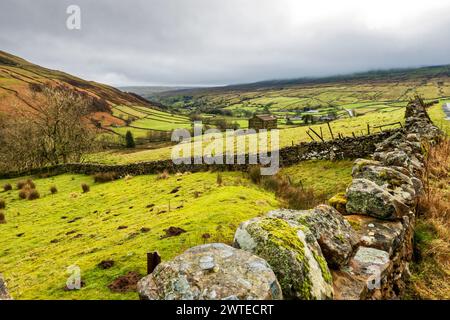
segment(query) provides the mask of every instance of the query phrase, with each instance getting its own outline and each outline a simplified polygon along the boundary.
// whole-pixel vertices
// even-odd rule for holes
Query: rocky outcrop
[[[7,287],[6,283],[1,274],[0,275],[0,300],[10,300],[12,299],[7,289]]]
[[[280,282],[284,297],[288,299],[301,299],[305,300],[316,299],[331,299],[333,295],[332,280],[330,272],[315,237],[310,235],[310,230],[292,220],[287,221],[277,218],[266,217],[252,219],[241,224],[235,234],[235,246],[264,258],[269,264]]]
[[[266,261],[246,251],[233,248],[224,244],[214,243],[191,248],[170,261],[159,264],[151,274],[141,279],[138,284],[138,291],[141,299],[150,300],[214,300],[218,299],[245,300],[273,300],[283,299],[280,286],[275,275]]]

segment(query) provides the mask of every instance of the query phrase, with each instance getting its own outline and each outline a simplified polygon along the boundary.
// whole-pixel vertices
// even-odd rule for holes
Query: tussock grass
[[[86,193],[90,191],[90,186],[88,184],[84,183],[81,184],[81,188],[84,194],[85,193]]]
[[[275,193],[277,197],[283,201],[285,206],[291,209],[309,209],[319,204],[324,203],[337,192],[344,192],[351,181],[351,175],[352,161],[334,161],[312,160],[306,161],[290,167],[284,168],[278,173],[272,176],[262,176],[260,172],[260,167],[256,166],[251,166],[248,171],[248,177],[254,183],[260,185],[267,190]]]
[[[412,275],[407,298],[424,299],[450,299],[450,139],[447,138],[437,146],[428,149],[425,166],[425,193],[420,199],[418,207],[418,216],[415,234],[415,261],[412,265]]]
[[[0,224],[6,224],[6,220],[5,213],[2,211],[0,211]]]
[[[118,173],[114,172],[104,172],[102,173],[98,173],[94,175],[94,182],[99,183],[110,182],[116,180],[120,178],[120,176]]]
[[[160,180],[164,180],[169,178],[170,176],[169,172],[166,170],[165,169],[162,173],[158,174],[157,179]]]
[[[28,193],[27,198],[29,200],[35,200],[40,198],[40,196],[39,192],[35,189],[31,189]]]

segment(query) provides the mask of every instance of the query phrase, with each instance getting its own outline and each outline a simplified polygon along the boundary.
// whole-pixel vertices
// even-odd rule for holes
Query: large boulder
[[[286,220],[292,220],[309,228],[317,241],[326,260],[329,266],[333,268],[338,268],[346,264],[351,256],[355,246],[358,242],[358,238],[356,232],[337,210],[330,206],[326,205],[319,205],[313,209],[300,211],[290,210],[275,210],[268,213],[268,217],[274,217]]]
[[[222,299],[257,300],[277,300],[282,299],[281,289],[274,273],[266,261],[246,251],[236,249],[224,244],[214,243],[192,247],[172,260],[158,265],[153,273],[141,279],[138,283],[138,292],[141,299],[148,300],[218,300]]]
[[[265,259],[274,271],[280,283],[285,299],[331,299],[333,295],[332,280],[327,264],[315,239],[309,230],[293,221],[287,221],[277,218],[265,217],[252,219],[241,224],[235,234],[235,246],[253,253]]]
[[[389,220],[402,218],[403,216],[408,215],[410,211],[408,206],[395,196],[391,194],[385,189],[376,184],[376,183],[366,179],[353,179],[352,183],[347,190],[347,200],[346,209],[349,214],[364,214],[376,217],[382,219],[387,219]]]
[[[382,220],[367,216],[359,215],[348,215],[345,217],[354,227],[359,236],[359,245],[361,246],[373,248],[386,251],[391,255],[399,249],[403,244],[405,240],[406,228],[404,224],[400,221],[390,221]]]
[[[10,300],[12,299],[8,292],[6,283],[1,274],[0,275],[0,300]]]
[[[369,165],[358,165],[353,166],[352,175],[354,179],[367,179],[386,189],[391,194],[400,198],[406,205],[413,205],[416,200],[416,189],[414,184],[410,177],[394,169],[389,167]]]
[[[385,270],[389,267],[390,261],[389,257],[389,253],[383,250],[372,248],[360,246],[357,251],[355,255],[350,262],[350,267],[352,268],[352,272],[356,274],[363,275],[373,276],[372,283],[375,286],[380,285],[375,282],[379,282]]]
[[[391,293],[391,283],[389,277],[392,272],[392,262],[389,258],[389,254],[385,251],[377,249],[360,246],[355,255],[350,261],[348,268],[343,269],[339,271],[333,271],[334,288],[336,293],[335,298],[341,300],[381,299],[386,299],[396,296]]]

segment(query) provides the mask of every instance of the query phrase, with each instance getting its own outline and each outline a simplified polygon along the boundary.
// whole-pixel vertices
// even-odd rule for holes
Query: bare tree
[[[35,93],[35,101],[44,101],[30,111],[18,117],[0,120],[0,158],[3,162],[3,166],[10,170],[20,170],[47,165],[53,165],[70,162],[79,162],[86,153],[95,149],[97,145],[96,140],[96,129],[89,119],[93,101],[85,94],[71,90],[65,87],[57,87],[43,86],[39,93]]]

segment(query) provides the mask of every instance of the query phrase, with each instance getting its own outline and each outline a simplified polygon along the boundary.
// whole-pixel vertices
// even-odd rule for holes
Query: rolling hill
[[[174,110],[190,112],[195,111],[205,113],[220,113],[227,114],[231,112],[234,117],[249,117],[253,112],[264,113],[270,112],[281,117],[300,117],[304,111],[313,109],[325,114],[332,112],[343,114],[349,109],[357,109],[358,114],[364,114],[373,110],[396,108],[403,106],[417,94],[429,100],[441,99],[450,97],[450,65],[444,65],[407,69],[397,69],[373,71],[346,75],[339,75],[320,78],[305,78],[264,81],[246,84],[239,84],[220,87],[187,89],[162,92],[145,96],[148,98],[166,105]]]
[[[78,91],[84,92],[94,98],[95,111],[92,117],[102,121],[104,125],[119,124],[123,124],[123,120],[117,118],[112,115],[112,108],[116,105],[127,105],[150,106],[149,102],[139,96],[121,91],[108,85],[82,79],[60,71],[48,69],[29,62],[23,59],[0,50],[0,113],[13,114],[31,107],[37,102],[33,97],[33,85],[49,84],[54,85],[61,84]]]

